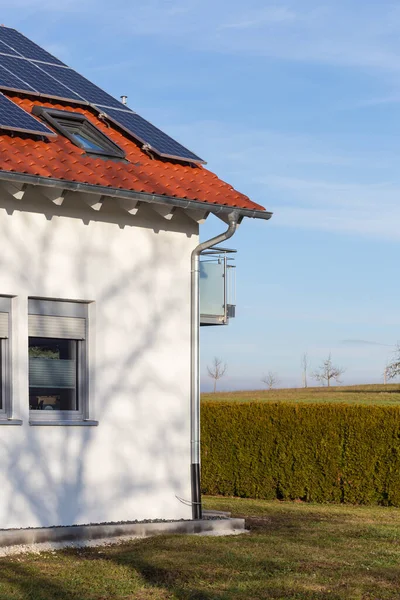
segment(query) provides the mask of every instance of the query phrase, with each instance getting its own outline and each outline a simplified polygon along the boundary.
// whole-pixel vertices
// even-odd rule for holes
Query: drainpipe
[[[239,210],[234,210],[228,214],[228,221],[229,225],[226,231],[217,236],[199,244],[193,251],[191,255],[191,394],[190,398],[191,418],[191,481],[192,503],[192,519],[202,519],[202,512],[200,478],[200,373],[199,350],[200,313],[199,302],[199,272],[200,256],[203,251],[232,237],[236,230],[239,223]]]

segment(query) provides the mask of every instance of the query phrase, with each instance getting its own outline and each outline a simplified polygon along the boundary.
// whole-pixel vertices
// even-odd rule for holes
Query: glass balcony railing
[[[235,266],[232,264],[234,259],[232,255],[236,250],[225,249],[221,248],[216,248],[205,251],[201,256],[200,261],[200,279],[199,283],[200,291],[200,325],[224,325],[228,324],[230,318],[235,317],[236,295]]]

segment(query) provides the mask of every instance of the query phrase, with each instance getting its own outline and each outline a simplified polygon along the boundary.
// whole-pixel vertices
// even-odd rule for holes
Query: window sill
[[[5,425],[22,425],[23,421],[19,419],[1,419],[0,417],[0,426]]]
[[[98,421],[92,420],[86,420],[82,421],[76,420],[31,420],[28,425],[35,426],[98,426]]]

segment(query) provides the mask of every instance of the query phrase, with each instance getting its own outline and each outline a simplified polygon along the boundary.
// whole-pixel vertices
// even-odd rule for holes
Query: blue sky
[[[113,0],[62,0],[15,0],[11,3],[0,0],[1,18],[5,25],[15,27],[115,96],[127,93],[129,105],[206,159],[211,170],[275,214],[269,222],[245,220],[229,245],[237,247],[237,318],[227,327],[202,329],[202,388],[212,387],[205,368],[216,354],[228,364],[227,374],[220,383],[220,389],[262,388],[261,377],[268,371],[276,372],[283,387],[301,384],[300,357],[306,351],[314,369],[331,351],[334,362],[346,368],[343,383],[380,382],[385,363],[393,357],[394,346],[400,338],[399,283],[398,271],[400,247],[400,119],[400,6],[388,1],[300,0],[283,2],[224,0]],[[221,231],[221,222],[211,219],[202,228],[202,239]]]

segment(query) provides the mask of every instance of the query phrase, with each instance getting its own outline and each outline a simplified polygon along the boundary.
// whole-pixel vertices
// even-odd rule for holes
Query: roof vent
[[[124,95],[120,96],[121,98],[121,100],[123,105],[127,105],[127,101],[128,97],[129,96]]]

